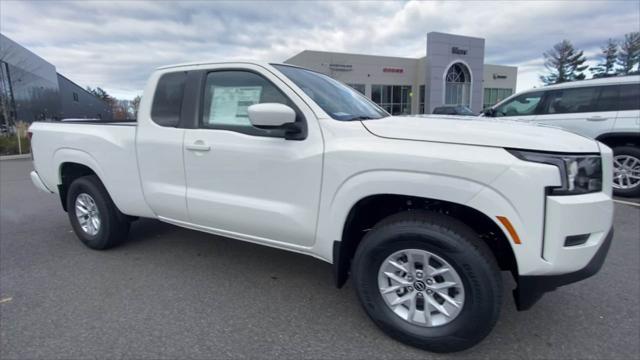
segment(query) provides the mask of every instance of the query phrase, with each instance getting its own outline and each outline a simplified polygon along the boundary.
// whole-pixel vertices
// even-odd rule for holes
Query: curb
[[[12,155],[0,156],[0,161],[3,160],[10,160],[25,159],[29,159],[31,158],[31,154],[29,153],[30,154]]]
[[[617,199],[613,199],[614,202],[631,206],[640,207],[640,202],[628,201],[621,200]]]

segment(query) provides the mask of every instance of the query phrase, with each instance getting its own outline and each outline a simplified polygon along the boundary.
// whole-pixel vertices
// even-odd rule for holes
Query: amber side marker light
[[[507,218],[503,216],[497,216],[497,218],[503,225],[506,228],[515,244],[521,244],[521,241],[518,235],[513,226]]]

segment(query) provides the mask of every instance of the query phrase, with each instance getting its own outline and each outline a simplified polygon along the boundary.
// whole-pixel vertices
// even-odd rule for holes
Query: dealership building
[[[446,105],[465,105],[475,112],[492,105],[515,92],[518,67],[488,64],[484,64],[485,48],[485,39],[434,32],[427,33],[426,56],[421,58],[406,58],[305,50],[284,62],[311,69],[325,74],[354,88],[393,114],[418,114],[431,113],[435,107]]]
[[[106,120],[112,120],[112,111],[109,105],[64,76],[58,73],[55,66],[2,34],[0,34],[0,125],[5,131],[13,126],[18,122],[30,122],[44,120],[56,120],[64,118],[98,118]]]

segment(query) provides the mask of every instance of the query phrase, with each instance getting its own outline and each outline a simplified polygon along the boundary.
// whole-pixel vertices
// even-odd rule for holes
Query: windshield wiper
[[[368,116],[354,116],[354,117],[346,119],[344,119],[348,121],[357,120],[362,120],[379,119],[374,117]]]

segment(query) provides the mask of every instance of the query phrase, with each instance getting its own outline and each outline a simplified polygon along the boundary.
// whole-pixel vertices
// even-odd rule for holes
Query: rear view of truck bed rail
[[[99,119],[63,119],[58,122],[53,122],[51,123],[72,124],[77,124],[100,125],[115,125],[136,126],[136,120],[127,120],[111,121],[107,121]]]

